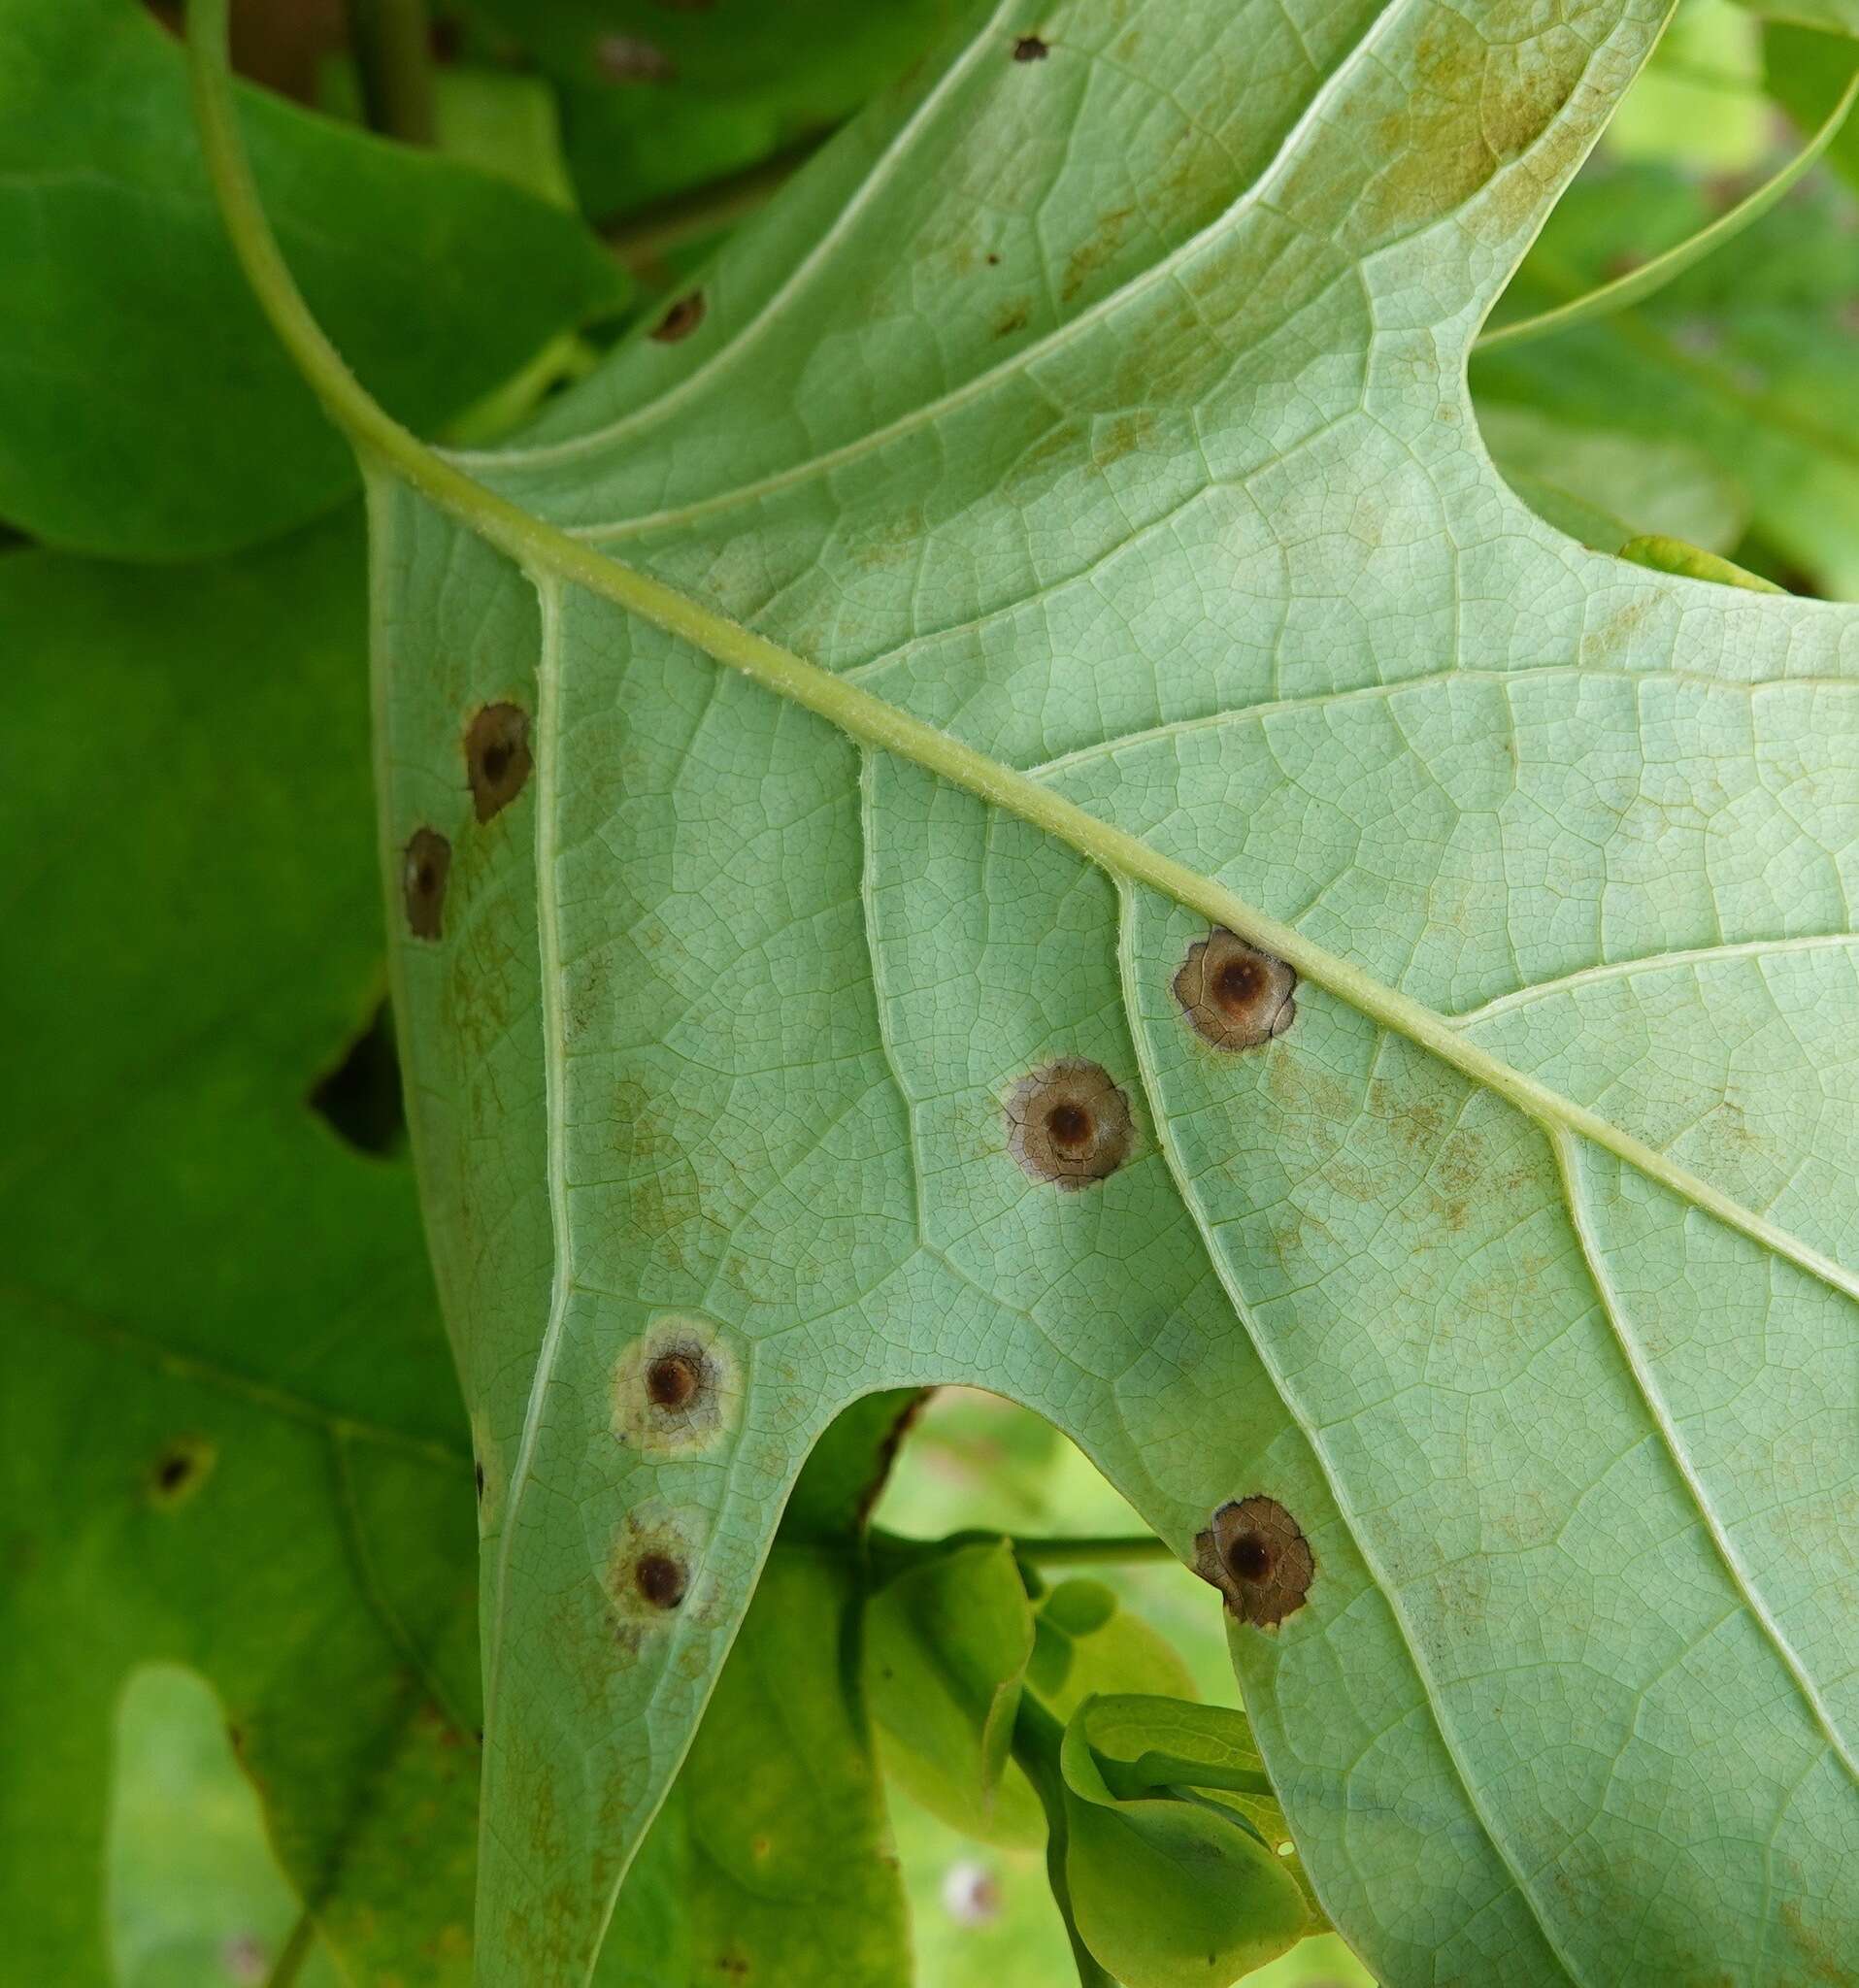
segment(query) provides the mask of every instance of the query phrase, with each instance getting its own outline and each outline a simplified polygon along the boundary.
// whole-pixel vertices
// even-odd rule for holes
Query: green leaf
[[[909,1927],[870,1740],[846,1654],[856,1642],[860,1594],[844,1552],[784,1544],[776,1547],[676,1789],[622,1894],[596,1979],[602,1988],[704,1988],[718,1980],[846,1983],[846,1988],[893,1988],[910,1976]]]
[[[1764,31],[1765,77],[1768,88],[1798,125],[1807,130],[1826,116],[1835,102],[1854,57],[1850,38],[1859,34],[1859,12],[1843,0],[1829,0],[1823,12],[1827,33],[1791,23],[1787,17],[1772,22]],[[1829,149],[1829,164],[1851,185],[1859,185],[1859,131],[1847,125]],[[1791,13],[1804,19],[1815,8],[1805,5]]]
[[[1738,0],[1740,4],[1768,20],[1783,22],[1802,27],[1840,33],[1850,36],[1859,35],[1859,7],[1854,0]]]
[[[39,853],[16,878],[13,911],[38,937],[6,978],[5,1026],[40,1052],[18,1066],[0,1212],[9,1240],[0,1389],[6,1416],[8,1580],[0,1586],[0,1690],[35,1743],[9,1748],[0,1785],[0,1895],[10,1965],[38,1982],[195,1986],[240,1934],[280,1952],[297,1909],[265,1859],[249,1794],[212,1760],[196,1683],[148,1664],[183,1664],[214,1681],[285,1863],[354,1978],[466,1984],[477,1768],[471,1464],[404,1169],[345,1143],[309,1099],[378,995],[377,888],[368,847],[361,536],[349,516],[259,554],[180,574],[143,573],[36,552],[0,559],[0,613],[13,636],[12,716],[38,742],[1,796],[7,846]],[[893,1985],[909,1946],[855,1677],[856,1607],[845,1560],[784,1544],[732,1657],[666,1817],[635,1870],[598,1982],[708,1982],[743,1953],[760,1977]],[[858,1405],[815,1454],[794,1514],[844,1531],[872,1488],[909,1394]],[[119,1697],[124,1756],[110,1799]]]
[[[1070,1726],[1090,1753],[1096,1776],[1114,1800],[1128,1801],[1177,1785],[1270,1797],[1271,1790],[1245,1713],[1229,1707],[1203,1706],[1150,1694],[1094,1696],[1081,1704]]]
[[[279,324],[382,467],[373,494],[388,856],[429,1221],[497,1496],[487,1502],[487,1815],[552,1817],[560,1857],[494,1825],[484,1839],[479,1966],[495,1988],[572,1981],[747,1601],[783,1493],[833,1409],[872,1389],[968,1378],[1033,1406],[1067,1430],[1181,1556],[1211,1537],[1252,1726],[1325,1905],[1382,1981],[1623,1982],[1807,1972],[1854,1945],[1849,1443],[1859,1401],[1849,769],[1859,752],[1854,621],[1842,610],[1664,575],[1573,547],[1517,504],[1478,447],[1464,369],[1471,339],[1664,19],[1658,0],[1603,0],[1574,28],[1530,6],[1074,6],[1006,9],[824,156],[715,267],[688,337],[629,342],[517,446],[461,466],[434,459],[353,396],[264,251],[217,99],[207,104],[231,213]],[[495,703],[529,713],[534,778],[482,822],[460,742]],[[725,1376],[703,1417],[654,1424],[638,1382],[664,1351],[696,1342]],[[677,1607],[650,1607],[650,1553],[685,1576]],[[557,1911],[545,1948],[525,1916],[546,1878]],[[453,851],[444,902],[420,860],[442,835]]]
[[[1605,428],[1575,426],[1524,405],[1498,401],[1479,406],[1479,418],[1485,444],[1506,480],[1546,521],[1594,548],[1615,553],[1633,536],[1658,531],[1722,554],[1736,547],[1748,523],[1748,499],[1738,480],[1704,451],[1676,440],[1654,439]]]
[[[0,1777],[0,1905],[9,1969],[23,1980],[94,1988],[110,1980],[101,1921],[113,1722],[124,1681],[149,1662],[187,1666],[213,1683],[266,1808],[276,1850],[344,1968],[358,1978],[466,1982],[478,1754],[470,1453],[417,1238],[410,1171],[345,1143],[309,1098],[380,1000],[376,884],[370,873],[360,531],[348,514],[255,556],[181,573],[145,573],[28,550],[0,558],[0,617],[9,631],[9,720],[21,746],[0,797],[16,947],[0,994],[0,1025],[15,1044],[0,1216],[7,1242],[0,1346],[8,1574],[0,1588],[0,1689],[14,1735]]]
[[[1118,1606],[1114,1592],[1096,1580],[1069,1580],[1052,1589],[1037,1607],[1035,1647],[1027,1681],[1061,1720],[1068,1718],[1082,1701],[1093,1694],[1144,1692],[1178,1698],[1193,1698],[1194,1688],[1188,1670],[1167,1640],[1139,1615]]]
[[[925,1401],[922,1389],[877,1392],[850,1405],[836,1420],[811,1453],[789,1498],[781,1520],[783,1536],[789,1540],[833,1539],[843,1541],[863,1532],[901,1444]]]
[[[1500,423],[1516,411],[1570,431],[1567,469],[1543,452],[1527,468],[1627,518],[1639,532],[1663,532],[1711,545],[1711,536],[1680,528],[1670,508],[1692,479],[1675,484],[1654,515],[1636,478],[1625,477],[1611,505],[1592,479],[1591,435],[1701,456],[1738,490],[1757,536],[1825,590],[1850,598],[1859,588],[1859,383],[1847,359],[1851,334],[1843,316],[1859,277],[1859,243],[1851,195],[1822,177],[1643,307],[1517,348],[1477,355],[1471,374],[1481,418],[1494,417],[1494,443],[1502,453],[1509,437]],[[1694,232],[1709,213],[1700,190],[1658,169],[1641,168],[1577,183],[1520,274],[1506,306],[1531,311],[1588,289],[1633,248]]]
[[[0,340],[0,516],[46,541],[112,556],[167,560],[216,554],[282,532],[328,509],[355,484],[352,462],[260,320],[226,245],[199,159],[181,50],[132,0],[0,0],[0,259],[9,274]],[[559,331],[621,301],[625,279],[576,217],[487,175],[342,128],[254,90],[244,93],[260,182],[307,286],[364,380],[410,421],[431,427],[496,386]]]
[[[1652,59],[1609,130],[1609,146],[1628,156],[1678,157],[1707,170],[1722,173],[1748,170],[1759,161],[1765,143],[1766,109],[1761,94],[1760,28],[1734,0],[1681,0]]]
[[[1012,1846],[1037,1845],[1044,1835],[1037,1800],[1008,1754],[1034,1636],[1033,1614],[1010,1544],[998,1541],[933,1554],[890,1580],[870,1599],[865,1621],[865,1680],[873,1716],[883,1736],[886,1772],[936,1816],[979,1839]]]
[[[744,168],[839,121],[897,74],[963,12],[957,0],[892,0],[877,8],[861,0],[789,0],[782,7],[676,7],[659,0],[557,0],[544,9],[522,0],[467,0],[466,10],[491,29],[496,42],[524,48],[561,88],[571,167],[587,212],[602,215],[623,213]]]
[[[1112,1785],[1102,1748],[1161,1739],[1189,1748],[1190,1758],[1168,1758],[1157,1765],[1230,1781],[1239,1759],[1262,1781],[1256,1756],[1231,1737],[1245,1726],[1241,1714],[1156,1700],[1086,1700],[1067,1725],[1060,1758],[1067,1798],[1066,1875],[1074,1923],[1092,1955],[1126,1988],[1219,1988],[1285,1952],[1309,1929],[1303,1897],[1279,1857],[1249,1826],[1216,1805]]]
[[[109,1946],[116,1988],[184,1988],[265,1979],[287,1953],[301,1909],[268,1851],[259,1803],[227,1740],[223,1710],[199,1678],[184,1671],[157,1665],[136,1673],[122,1693],[117,1709],[116,1769],[111,1803],[107,1901]],[[340,1988],[341,1980],[327,1955],[314,1950],[300,1966],[298,1988]]]
[[[1683,575],[1703,580],[1775,594],[1785,593],[1785,589],[1716,555],[1674,538],[1646,534],[1633,539],[1619,548],[1620,558],[1660,571]]]

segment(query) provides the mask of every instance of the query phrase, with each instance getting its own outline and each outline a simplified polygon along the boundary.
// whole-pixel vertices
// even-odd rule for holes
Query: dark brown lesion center
[[[528,713],[518,705],[503,702],[482,707],[471,720],[465,738],[465,757],[477,819],[481,824],[489,821],[520,794],[532,770],[533,762],[529,740],[530,724]]]
[[[636,1587],[643,1600],[655,1608],[669,1610],[681,1606],[686,1592],[687,1578],[683,1566],[670,1554],[660,1551],[652,1551],[642,1555],[636,1565],[634,1578]]]
[[[436,940],[442,936],[444,904],[451,855],[449,843],[433,829],[422,827],[415,832],[404,850],[402,875],[404,909],[409,930],[415,938]]]
[[[647,1369],[646,1385],[649,1399],[659,1408],[674,1410],[687,1407],[696,1395],[702,1383],[702,1375],[698,1362],[685,1352],[670,1352],[655,1358]]]
[[[1274,1554],[1268,1542],[1256,1533],[1245,1533],[1232,1541],[1226,1550],[1226,1563],[1233,1574],[1242,1581],[1258,1582],[1268,1579],[1274,1564]]]
[[[1242,1622],[1271,1630],[1305,1604],[1317,1569],[1311,1547],[1292,1513],[1277,1500],[1261,1493],[1219,1506],[1196,1541],[1195,1571],[1223,1593],[1228,1609]]]
[[[1088,1148],[1094,1133],[1094,1124],[1090,1112],[1080,1105],[1073,1102],[1066,1102],[1053,1107],[1046,1116],[1047,1134],[1055,1147],[1070,1155],[1080,1154]]]
[[[1218,969],[1213,984],[1214,999],[1231,1014],[1244,1013],[1255,1005],[1265,989],[1267,977],[1261,962],[1253,958],[1235,958],[1227,961]]]

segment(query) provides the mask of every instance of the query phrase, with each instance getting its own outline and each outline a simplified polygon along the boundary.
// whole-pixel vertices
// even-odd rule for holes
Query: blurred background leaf
[[[1536,341],[1475,357],[1471,379],[1488,448],[1513,487],[1550,522],[1605,551],[1646,533],[1683,538],[1799,591],[1859,599],[1859,370],[1850,363],[1859,282],[1859,206],[1840,165],[1852,159],[1857,126],[1849,119],[1826,159],[1762,219],[1642,304]],[[1606,283],[1708,224],[1789,157],[1834,107],[1859,57],[1852,42],[1768,26],[1732,0],[1685,0],[1666,42],[1534,247],[1493,318],[1499,325],[1550,308]],[[1760,90],[1778,49],[1798,67],[1784,98],[1798,130]]]
[[[270,332],[236,267],[204,177],[181,49],[134,0],[0,0],[0,258],[8,272],[7,310],[0,321],[0,517],[50,544],[124,559],[176,560],[218,555],[287,531],[334,506],[357,481],[352,458]],[[498,175],[345,128],[259,91],[248,92],[246,128],[268,210],[317,314],[363,381],[401,417],[429,432],[507,380],[564,331],[624,303],[627,279],[577,215]]]
[[[899,73],[968,11],[959,0],[792,0],[775,7],[758,0],[456,0],[443,15],[456,30],[461,53],[537,67],[560,92],[569,164],[585,212],[611,219],[747,167],[828,131]]]

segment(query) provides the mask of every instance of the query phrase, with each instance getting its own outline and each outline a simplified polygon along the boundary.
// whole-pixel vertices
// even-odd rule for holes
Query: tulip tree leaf
[[[484,1467],[486,1749],[479,1966],[494,1988],[579,1982],[629,1853],[672,1778],[808,1446],[840,1407],[874,1389],[979,1381],[1059,1423],[1185,1560],[1215,1532],[1250,1720],[1323,1905],[1383,1982],[1806,1978],[1855,1944],[1854,1421],[1859,1163],[1852,1033],[1859,630],[1843,610],[1656,573],[1576,546],[1518,504],[1478,447],[1464,367],[1475,332],[1658,32],[1661,0],[1008,5],[878,104],[727,250],[667,337],[629,342],[516,445],[465,464],[497,502],[378,425],[373,513],[387,857],[427,1213]],[[675,1356],[705,1377],[672,1409],[654,1376]],[[345,419],[373,421],[301,338]]]
[[[182,50],[133,0],[0,0],[0,260],[7,269],[7,309],[0,322],[0,516],[49,542],[120,558],[170,559],[213,556],[285,531],[329,509],[354,486],[353,462],[261,321],[227,248],[199,158]],[[625,280],[576,216],[483,173],[350,130],[251,90],[248,122],[262,182],[307,285],[364,379],[408,419],[432,426],[497,386],[559,332],[623,300]]]

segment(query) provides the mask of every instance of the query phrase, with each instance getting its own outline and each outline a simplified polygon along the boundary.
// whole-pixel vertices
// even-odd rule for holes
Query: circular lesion
[[[146,1482],[149,1500],[157,1509],[172,1510],[184,1503],[200,1489],[214,1469],[217,1454],[216,1445],[202,1436],[184,1435],[169,1441],[149,1467]]]
[[[415,832],[403,849],[402,872],[403,903],[409,931],[415,938],[435,941],[442,937],[445,900],[451,860],[451,847],[448,839],[429,827],[421,827]]]
[[[1283,1035],[1295,1021],[1297,975],[1287,963],[1252,945],[1225,927],[1217,927],[1190,947],[1172,984],[1185,1017],[1203,1039],[1218,1049],[1236,1051],[1255,1047]]]
[[[625,1516],[613,1542],[604,1582],[610,1621],[622,1646],[637,1651],[641,1637],[681,1611],[704,1613],[700,1557],[688,1527],[663,1510],[638,1509]]]
[[[1305,1603],[1315,1573],[1315,1561],[1309,1542],[1288,1508],[1268,1495],[1256,1494],[1224,1504],[1212,1514],[1209,1525],[1196,1539],[1196,1573],[1222,1591],[1228,1607],[1240,1620],[1260,1628],[1274,1628]]]
[[[669,306],[648,335],[657,343],[677,343],[689,336],[702,322],[706,314],[707,306],[703,290],[697,289],[681,295]]]
[[[1101,1065],[1079,1057],[1051,1061],[1020,1078],[1005,1106],[1009,1149],[1031,1177],[1072,1192],[1108,1176],[1129,1157],[1135,1132],[1128,1098]]]
[[[533,769],[529,714],[515,703],[501,702],[484,706],[472,717],[465,736],[464,751],[476,816],[481,824],[490,820],[520,794]]]
[[[695,1313],[663,1313],[622,1347],[613,1367],[611,1426],[616,1441],[643,1455],[659,1456],[698,1452],[723,1438],[736,1422],[742,1399],[737,1368],[716,1322]]]
[[[681,1606],[688,1589],[688,1573],[681,1559],[670,1552],[656,1550],[642,1554],[634,1564],[633,1578],[636,1591],[647,1606],[660,1611],[669,1611]]]

